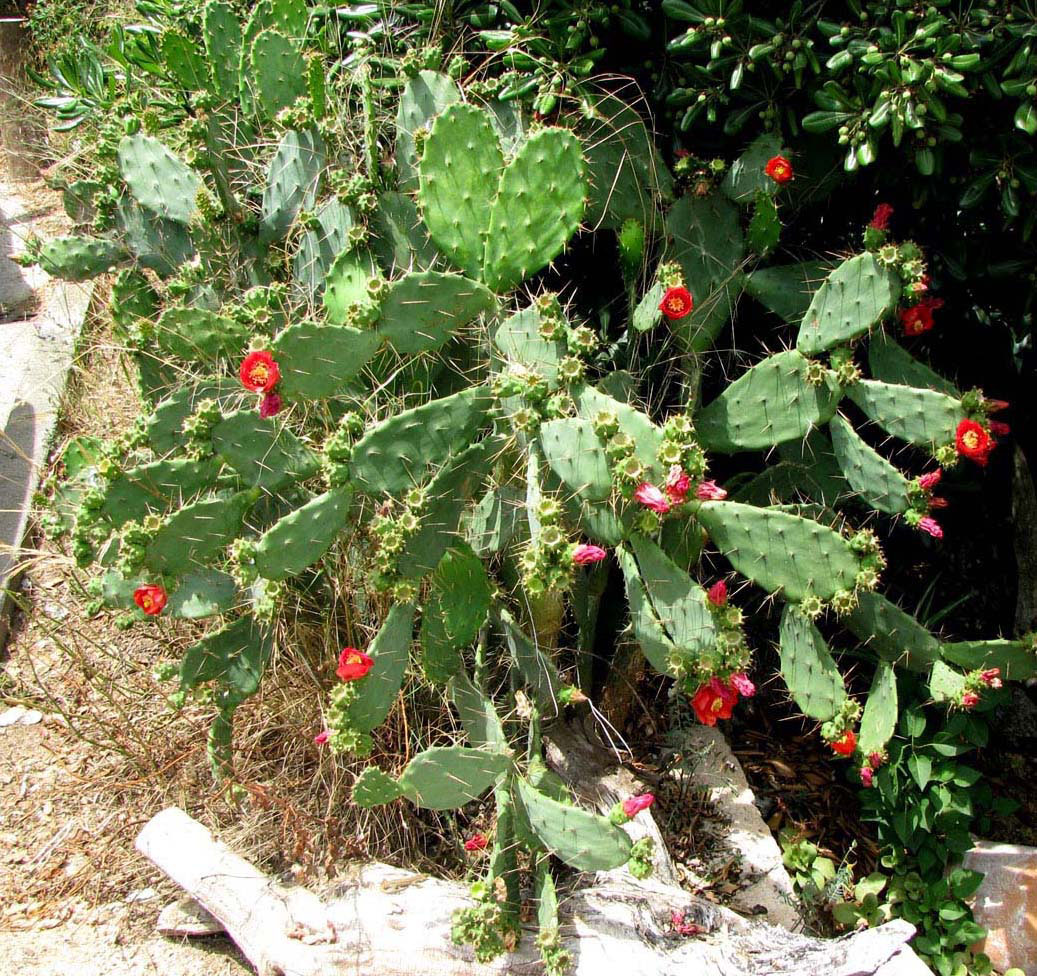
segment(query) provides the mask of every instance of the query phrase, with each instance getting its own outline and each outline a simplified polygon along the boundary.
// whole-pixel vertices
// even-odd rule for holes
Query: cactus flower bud
[[[935,471],[921,475],[917,480],[920,488],[927,491],[931,491],[940,481],[942,477],[942,469],[938,468]]]
[[[645,793],[631,796],[622,801],[622,808],[624,813],[628,818],[632,818],[642,811],[649,808],[655,801],[654,795],[650,793]]]
[[[483,833],[477,833],[468,838],[464,843],[464,850],[468,852],[476,852],[484,850],[488,845],[488,838]]]
[[[719,501],[727,498],[727,491],[715,483],[715,481],[710,480],[701,482],[696,489],[696,495],[699,500],[708,501]]]
[[[239,375],[242,385],[250,391],[267,393],[276,385],[280,378],[279,366],[269,351],[264,350],[250,352],[242,362],[239,371]]]
[[[965,710],[970,710],[976,706],[980,700],[980,695],[973,691],[966,691],[962,693],[961,700],[961,705]]]
[[[594,545],[586,544],[575,545],[572,554],[572,561],[577,565],[584,565],[593,564],[601,561],[606,558],[607,552],[602,548]]]
[[[886,203],[881,203],[877,205],[872,218],[868,225],[871,228],[884,231],[888,229],[889,221],[893,214],[894,208],[890,205]]]
[[[374,659],[358,649],[351,647],[346,647],[341,652],[336,673],[342,681],[349,682],[363,678],[370,670],[374,663]]]
[[[995,420],[989,420],[988,423],[991,433],[997,436],[1006,436],[1011,433],[1011,428],[1008,424]]]
[[[665,514],[670,511],[671,505],[661,490],[651,483],[644,482],[639,485],[634,494],[635,500],[657,514]]]
[[[780,155],[776,155],[769,160],[765,166],[764,171],[775,183],[780,185],[791,181],[794,177],[793,167],[788,159]]]
[[[918,528],[936,539],[943,539],[943,529],[931,516],[925,516],[920,519],[918,523]]]
[[[259,414],[261,418],[265,419],[275,415],[282,409],[282,401],[280,396],[276,393],[270,392],[265,395],[260,402],[259,409]]]
[[[865,765],[860,768],[860,778],[862,785],[866,788],[871,788],[873,785],[873,770],[870,765]]]
[[[133,594],[133,601],[147,616],[158,616],[167,603],[167,593],[161,585],[149,584],[137,588]]]
[[[728,598],[728,591],[725,581],[719,579],[707,592],[707,598],[714,606],[721,607],[726,605]]]
[[[1002,681],[1000,675],[1000,668],[995,667],[990,669],[983,670],[980,675],[980,680],[987,686],[996,689],[1002,688]]]
[[[315,745],[321,746],[325,745],[331,737],[331,731],[328,729],[324,729],[314,737],[313,741]]]
[[[987,413],[996,413],[1010,408],[1010,403],[1004,400],[984,398],[983,403],[983,407]]]

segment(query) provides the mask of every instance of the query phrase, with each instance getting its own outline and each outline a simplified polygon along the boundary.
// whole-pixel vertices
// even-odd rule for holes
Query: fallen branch
[[[453,912],[471,904],[466,887],[378,863],[363,865],[320,896],[303,888],[283,886],[215,840],[207,829],[174,807],[155,815],[138,836],[137,848],[218,919],[262,976],[445,976],[541,973],[543,968],[529,931],[516,952],[484,966],[476,963],[470,948],[454,946],[449,937]],[[625,976],[679,976],[690,972],[719,976],[929,976],[929,971],[906,945],[915,929],[903,920],[834,940],[817,939],[744,918],[679,888],[653,818],[641,815],[627,827],[657,839],[656,877],[638,882],[624,869],[597,874],[591,884],[570,894],[561,905],[563,943],[573,953],[573,976],[621,973]],[[584,728],[556,729],[546,752],[550,763],[577,786],[582,801],[604,810],[639,786],[630,772],[605,762]],[[671,919],[676,912],[703,933],[689,938],[675,933]]]

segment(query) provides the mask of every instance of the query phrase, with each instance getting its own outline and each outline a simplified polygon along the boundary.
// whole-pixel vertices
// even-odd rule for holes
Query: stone
[[[168,937],[196,937],[216,935],[224,933],[224,927],[219,921],[193,898],[185,897],[167,905],[160,913],[157,924],[157,932]]]
[[[733,910],[750,915],[761,915],[770,923],[795,931],[802,928],[802,919],[796,907],[797,901],[791,880],[783,864],[781,850],[755,803],[755,798],[739,763],[719,729],[698,725],[682,731],[682,754],[699,757],[699,761],[689,770],[674,770],[672,775],[687,778],[691,787],[703,791],[726,824],[717,831],[721,843],[738,857],[742,881],[728,904]]]
[[[989,956],[995,969],[1001,971],[1015,966],[1027,973],[1037,973],[1037,848],[989,841],[980,839],[964,857],[964,867],[983,873],[985,877],[974,897],[973,911],[976,922],[987,929],[988,935],[978,948]]]
[[[15,726],[25,726],[37,724],[43,720],[43,713],[34,709],[27,709],[21,705],[11,707],[0,713],[0,728]]]

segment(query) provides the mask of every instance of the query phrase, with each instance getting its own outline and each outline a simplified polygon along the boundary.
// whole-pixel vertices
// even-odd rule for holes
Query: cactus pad
[[[927,671],[940,656],[941,646],[938,640],[912,616],[901,609],[880,594],[872,592],[864,592],[859,595],[859,605],[846,619],[847,628],[869,648],[874,650],[882,659],[917,672]]]
[[[704,502],[698,510],[698,518],[716,545],[738,571],[769,591],[781,591],[787,600],[799,601],[810,592],[822,599],[829,599],[840,589],[853,590],[858,563],[846,540],[836,532],[811,520],[782,512],[728,502]]]
[[[237,97],[239,86],[238,74],[241,54],[241,27],[231,6],[223,0],[209,0],[203,11],[203,34],[206,54],[216,89],[223,98],[229,100]]]
[[[283,517],[264,533],[256,544],[255,558],[258,571],[264,578],[278,580],[296,575],[319,560],[350,522],[352,493],[348,488],[337,488],[320,495]]]
[[[662,675],[671,675],[671,661],[679,658],[677,649],[664,630],[653,609],[640,574],[634,555],[624,547],[616,548],[616,557],[624,577],[632,630],[646,659]]]
[[[265,243],[279,240],[286,235],[300,210],[313,208],[319,190],[320,178],[325,159],[323,141],[314,130],[298,131],[290,130],[284,134],[269,164],[260,220],[260,240]]]
[[[436,272],[409,273],[393,283],[382,303],[377,329],[400,355],[411,355],[437,349],[480,313],[491,310],[495,304],[494,296],[484,285],[459,275]]]
[[[940,392],[867,380],[862,380],[848,388],[847,394],[868,417],[890,434],[910,443],[921,445],[939,445],[954,442],[957,426],[965,415],[959,400]]]
[[[374,659],[374,665],[358,686],[359,697],[348,707],[349,726],[363,732],[370,732],[385,721],[399,693],[409,661],[415,610],[414,604],[396,604],[391,608],[378,633],[367,649],[367,653]]]
[[[195,569],[232,542],[238,535],[246,512],[255,501],[252,492],[241,492],[230,496],[207,498],[184,506],[166,520],[151,539],[145,551],[145,564],[155,572],[176,575]]]
[[[376,766],[367,766],[354,783],[352,794],[353,803],[365,809],[370,809],[375,806],[385,804],[397,799],[404,794],[398,782]]]
[[[886,661],[880,661],[876,669],[861,719],[858,742],[860,751],[866,755],[877,752],[881,753],[895,730],[898,717],[898,702],[896,678],[892,664]]]
[[[250,57],[251,73],[257,101],[267,119],[274,119],[280,111],[293,105],[297,98],[306,95],[308,91],[306,62],[303,53],[295,43],[277,30],[269,29],[260,32],[252,42]]]
[[[607,819],[574,806],[562,803],[538,791],[524,778],[516,776],[514,795],[531,828],[545,848],[570,866],[582,871],[610,870],[627,862],[632,844],[626,832],[610,823]]]
[[[118,162],[121,174],[133,196],[141,206],[158,216],[186,224],[197,212],[196,198],[202,182],[199,176],[160,142],[152,137],[140,133],[122,138],[118,148]]]
[[[935,390],[956,398],[960,396],[954,384],[937,373],[927,365],[916,359],[905,349],[888,336],[883,333],[873,337],[868,349],[869,367],[873,378],[884,383]]]
[[[322,325],[312,321],[302,321],[285,329],[272,344],[272,351],[282,373],[277,390],[293,400],[314,399],[341,396],[348,392],[348,385],[371,359],[383,342],[378,334],[345,326]]]
[[[606,454],[590,422],[579,418],[549,421],[541,426],[539,434],[541,448],[545,459],[552,470],[570,490],[590,502],[600,502],[608,499],[612,491],[611,475]]]
[[[762,449],[787,441],[802,439],[815,427],[828,421],[834,414],[839,398],[838,388],[827,380],[820,386],[811,385],[807,378],[810,362],[795,350],[789,350],[772,356],[755,365],[730,385],[696,416],[696,428],[701,444],[708,449],[727,452]]]
[[[42,247],[39,263],[43,270],[51,276],[74,282],[85,281],[110,270],[127,256],[124,250],[118,243],[97,238],[81,236],[66,236],[49,239]]]
[[[893,310],[899,294],[898,280],[893,273],[882,268],[871,253],[864,253],[845,261],[831,273],[814,295],[801,324],[797,339],[797,349],[806,355],[813,355],[853,339],[867,332]]]
[[[272,634],[263,630],[249,617],[242,618],[208,635],[185,652],[181,665],[181,686],[186,689],[193,688],[206,681],[219,680],[244,696],[255,694],[272,650]]]
[[[319,462],[316,456],[286,428],[278,428],[276,422],[259,417],[255,411],[242,410],[228,416],[212,430],[212,440],[214,448],[247,484],[273,492],[293,482],[304,480],[318,472]]]
[[[419,129],[428,128],[436,116],[449,106],[460,100],[460,94],[456,84],[446,75],[430,71],[420,71],[416,76],[408,80],[400,99],[396,122],[396,162],[401,191],[416,191],[419,185],[418,158],[415,146],[415,132]]]
[[[828,721],[838,713],[846,697],[843,679],[823,637],[810,620],[794,604],[787,604],[783,611],[780,628],[780,644],[781,674],[796,704],[803,714],[820,721]]]
[[[1007,680],[1022,681],[1037,677],[1037,652],[1024,641],[995,639],[948,643],[941,644],[941,655],[947,661],[969,670],[986,669],[996,667],[1000,669],[1002,678]]]
[[[164,310],[155,327],[155,337],[160,350],[187,361],[215,360],[220,357],[237,358],[242,352],[249,339],[249,327],[235,320],[201,308],[174,307]]]
[[[352,459],[354,478],[364,491],[400,493],[423,481],[430,466],[443,464],[449,456],[471,443],[485,423],[491,401],[484,388],[472,387],[446,398],[431,401],[425,405],[397,414],[371,429],[354,447]]]
[[[429,748],[415,756],[405,768],[397,782],[404,796],[421,808],[439,810],[459,808],[479,797],[507,772],[511,764],[509,757],[504,754],[460,746]]]
[[[908,492],[909,483],[903,474],[862,440],[847,421],[840,416],[835,416],[830,423],[833,448],[841,470],[848,483],[869,506],[888,514],[899,514],[908,510],[910,503]]]

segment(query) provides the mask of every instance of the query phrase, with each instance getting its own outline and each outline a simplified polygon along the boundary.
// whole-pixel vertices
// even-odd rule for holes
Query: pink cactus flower
[[[970,691],[964,691],[961,697],[961,704],[964,709],[973,709],[980,701],[980,696],[976,692]]]
[[[699,500],[708,501],[719,501],[727,498],[727,491],[715,483],[715,481],[710,480],[701,482],[696,489],[696,495]]]
[[[606,550],[598,546],[587,544],[581,544],[574,547],[572,555],[572,561],[577,565],[587,565],[596,563],[605,559],[607,555]]]
[[[918,523],[918,528],[936,539],[943,539],[943,530],[933,517],[925,516]]]
[[[664,488],[665,492],[676,505],[684,502],[690,489],[691,483],[690,478],[680,465],[673,465],[670,469]]]
[[[869,766],[865,765],[860,768],[860,778],[862,785],[866,788],[871,788],[873,785],[873,769]]]
[[[753,697],[756,692],[756,686],[748,677],[745,673],[737,673],[730,676],[729,683],[730,687],[746,698]]]
[[[315,745],[321,746],[325,745],[329,740],[331,736],[330,730],[324,729],[314,737],[313,741]]]
[[[645,482],[639,485],[634,494],[634,499],[647,508],[659,514],[665,514],[669,512],[672,506],[660,489],[651,483]]]

